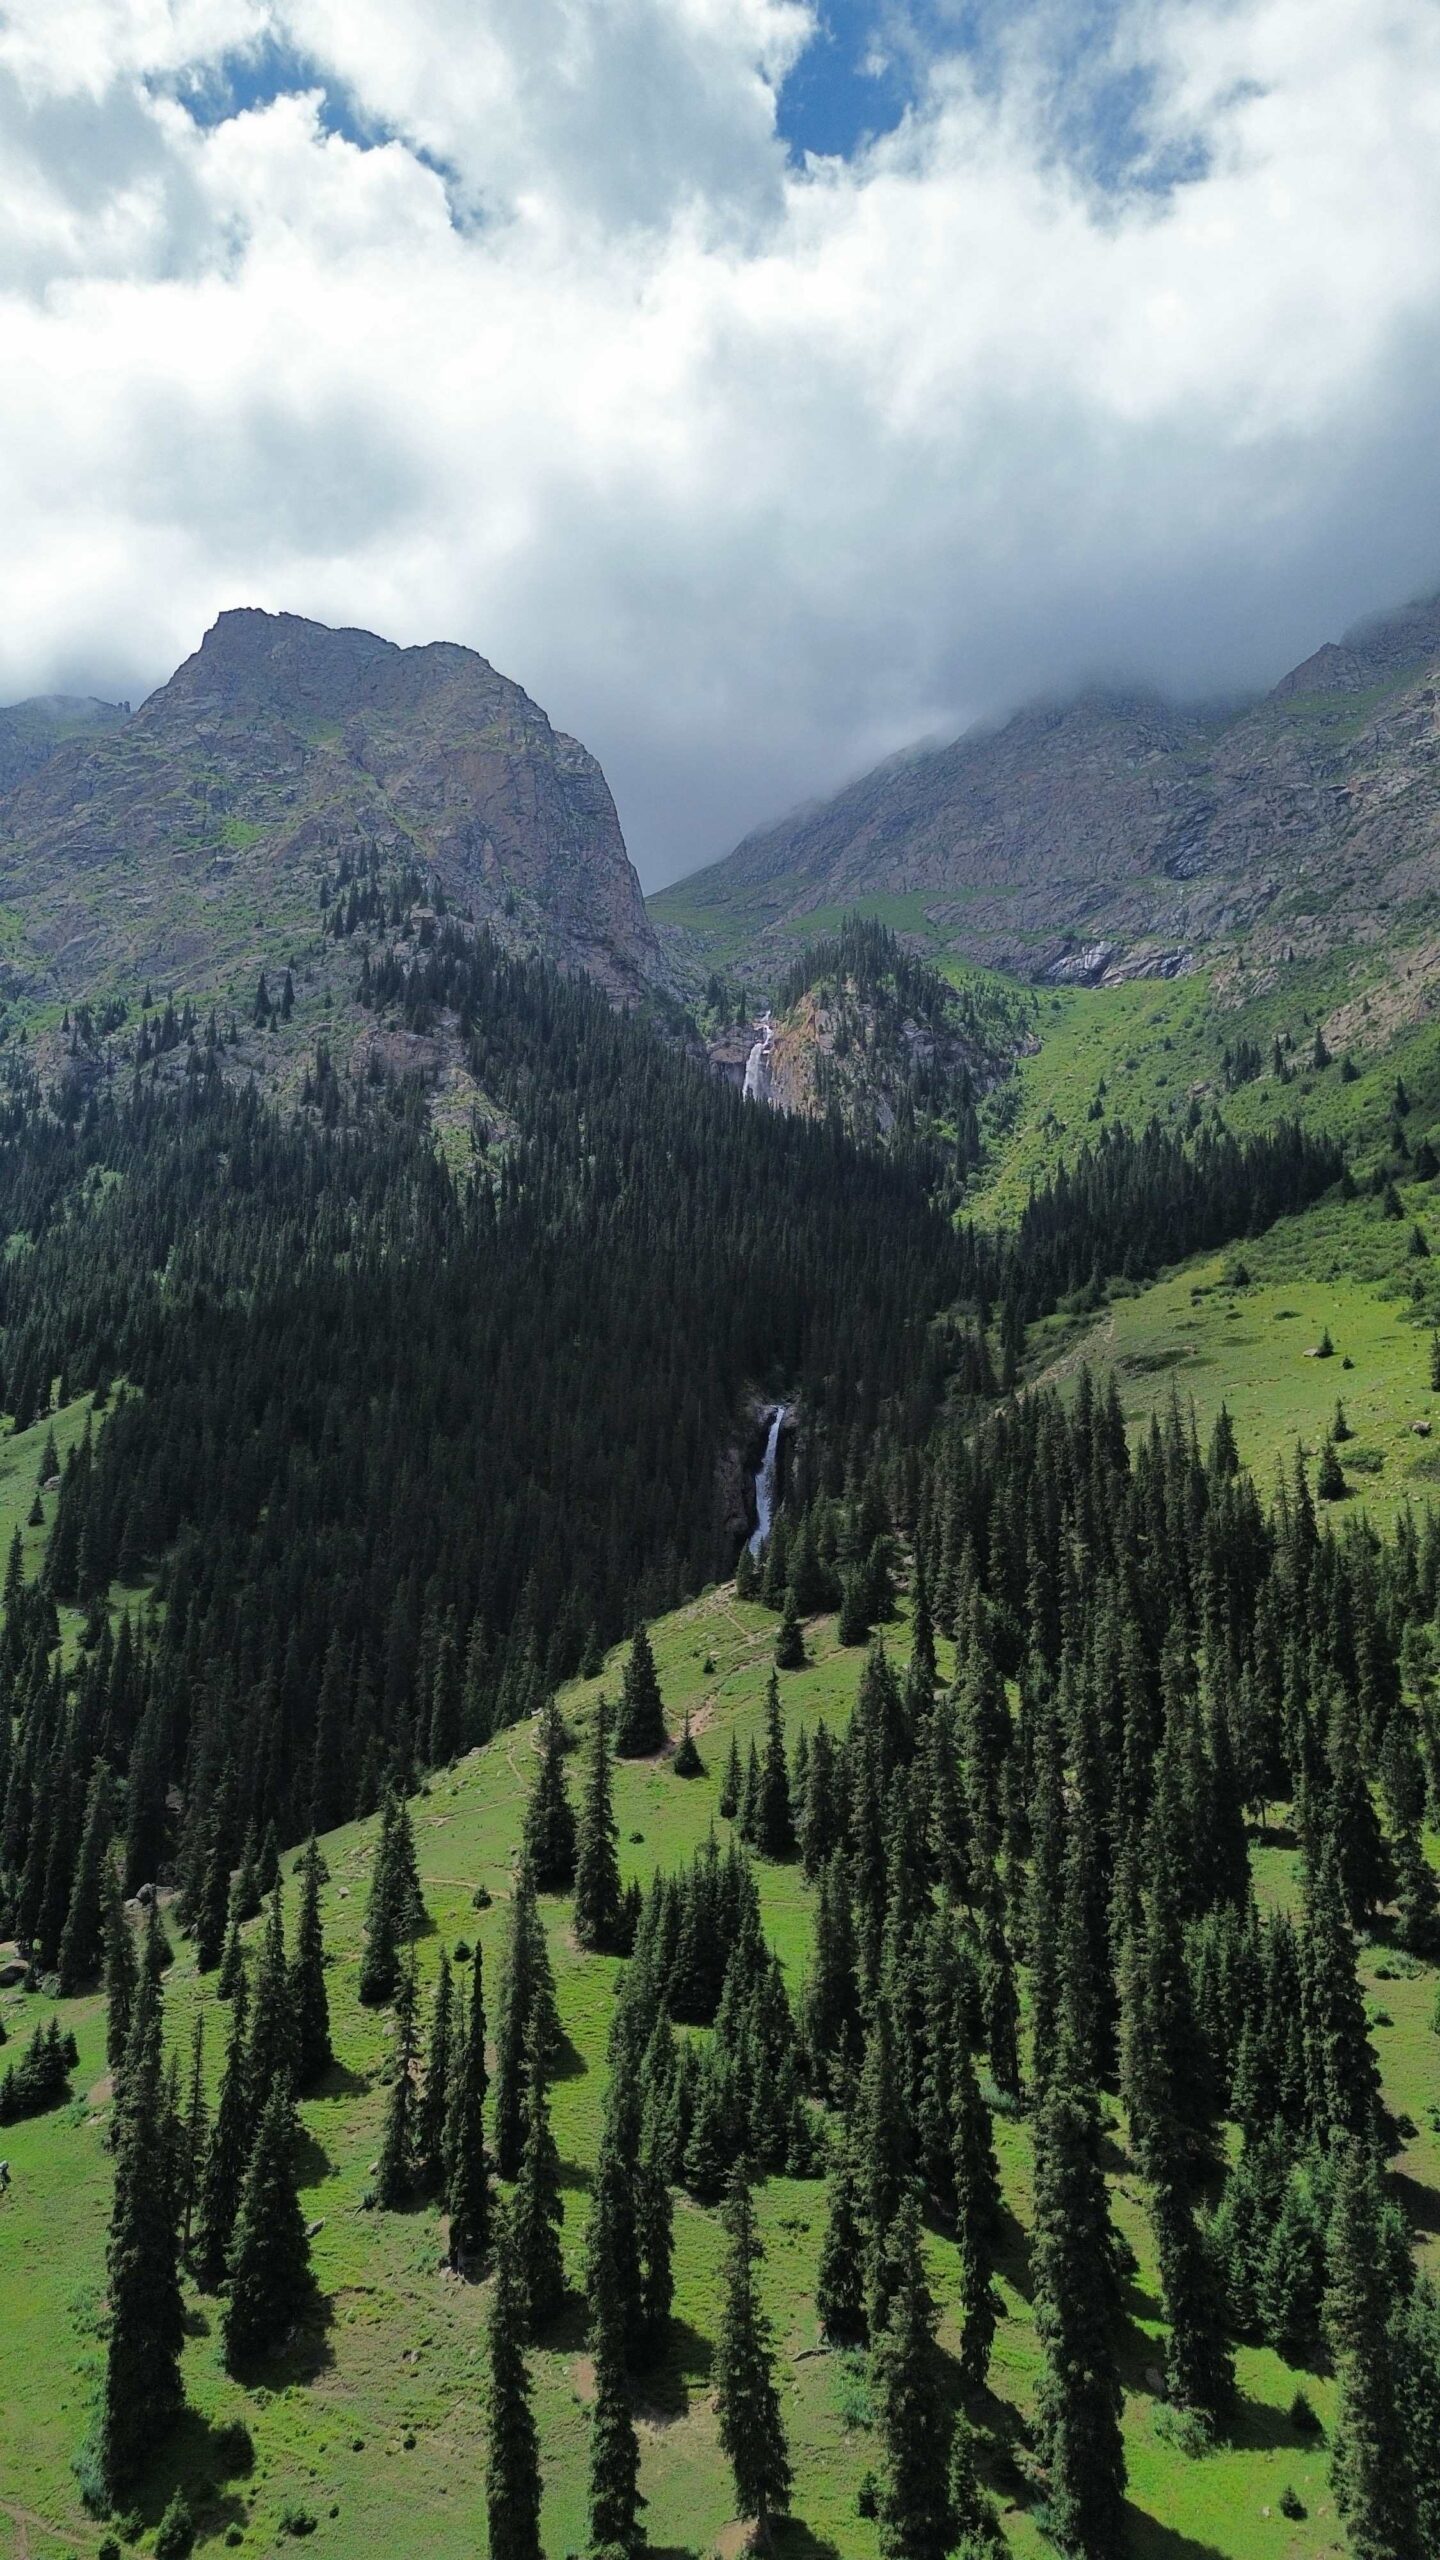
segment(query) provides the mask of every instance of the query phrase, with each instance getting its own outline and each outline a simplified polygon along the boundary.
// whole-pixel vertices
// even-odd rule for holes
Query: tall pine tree
[[[295,1949],[290,1975],[295,2084],[299,2092],[312,2091],[333,2063],[320,1900],[320,1859],[317,1842],[312,1834],[301,1866],[301,1893]]]
[[[727,2242],[722,2279],[724,2290],[714,2361],[721,2447],[731,2465],[739,2516],[754,2524],[757,2544],[768,2544],[771,2517],[787,2508],[793,2479],[775,2379],[772,2329],[759,2300],[758,2276],[762,2255],[747,2174],[742,2162],[731,2173],[724,2213]]]
[[[539,2528],[541,2485],[538,2436],[531,2405],[533,2389],[523,2349],[528,2306],[507,2217],[501,2217],[497,2245],[497,2263],[487,2323],[486,2426],[485,2490],[490,2560],[543,2560]]]
[[[277,2077],[265,2103],[246,2170],[228,2258],[230,2283],[221,2322],[224,2359],[231,2373],[243,2373],[278,2350],[313,2307],[314,2293],[308,2236],[299,2197],[297,2172],[298,2128],[287,2084]]]
[[[606,1703],[602,1695],[597,1702],[583,1806],[579,1819],[575,1875],[574,1925],[577,1942],[590,1952],[611,1951],[619,1946],[622,1900],[617,1848],[618,1833],[612,1806],[610,1754],[608,1744]]]
[[[664,1749],[667,1740],[662,1701],[653,1653],[646,1627],[642,1625],[636,1629],[623,1677],[621,1698],[616,1719],[614,1747],[617,1758],[648,1757]]]
[[[108,2494],[115,2499],[132,2488],[147,2460],[179,2416],[184,2400],[181,2366],[184,2320],[179,2271],[174,2139],[166,2097],[163,2058],[162,1997],[158,1978],[147,1966],[138,1989],[125,2063],[116,2144],[115,2186],[107,2254],[109,2322],[99,2430],[100,2467]]]

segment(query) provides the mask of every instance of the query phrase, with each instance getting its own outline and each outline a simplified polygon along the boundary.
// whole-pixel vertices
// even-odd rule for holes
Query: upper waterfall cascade
[[[751,1049],[746,1064],[743,1089],[746,1097],[766,1101],[771,1099],[769,1056],[773,1044],[774,1032],[771,1014],[768,1008],[758,1021],[759,1037]]]
[[[778,1443],[787,1408],[782,1405],[776,1408],[771,1416],[762,1461],[754,1476],[756,1526],[748,1543],[752,1555],[760,1552],[770,1535],[775,1511],[778,1464]]]

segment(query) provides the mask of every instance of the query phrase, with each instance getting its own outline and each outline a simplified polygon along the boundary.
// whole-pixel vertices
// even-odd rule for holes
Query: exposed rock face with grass
[[[125,719],[128,708],[94,698],[51,695],[35,697],[0,710],[0,793],[9,791],[72,739],[102,734]]]
[[[405,650],[370,634],[247,609],[222,614],[198,651],[130,718],[86,725],[16,780],[0,805],[0,895],[22,911],[36,983],[64,997],[91,992],[119,970],[209,988],[251,955],[258,925],[314,932],[320,878],[375,848],[388,862],[409,861],[434,879],[452,907],[597,978],[615,998],[632,1001],[664,973],[600,765],[475,652],[446,642]]]
[[[1380,620],[1320,649],[1257,703],[1212,709],[1178,706],[1146,692],[1094,690],[1068,702],[1031,705],[1003,724],[894,758],[830,798],[748,838],[722,863],[656,898],[655,917],[763,962],[792,949],[795,929],[810,911],[872,900],[913,906],[910,923],[951,949],[1037,979],[1096,982],[1185,972],[1219,941],[1243,936],[1259,954],[1308,953],[1420,928],[1440,897],[1440,598]]]

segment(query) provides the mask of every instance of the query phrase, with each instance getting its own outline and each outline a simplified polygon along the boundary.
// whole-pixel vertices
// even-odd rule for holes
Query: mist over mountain
[[[1090,981],[1185,972],[1219,942],[1243,940],[1256,954],[1311,953],[1420,926],[1440,893],[1440,598],[1357,624],[1339,643],[1325,643],[1257,702],[1213,708],[1177,705],[1152,692],[1097,689],[1029,707],[947,744],[894,757],[833,796],[746,838],[726,860],[654,897],[652,911],[661,924],[774,964],[813,911],[873,900],[908,901],[905,922],[946,948],[1029,978]]]

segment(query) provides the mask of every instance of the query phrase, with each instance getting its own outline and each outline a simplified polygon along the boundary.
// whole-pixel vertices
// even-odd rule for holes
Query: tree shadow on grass
[[[1031,2429],[1018,2409],[988,2388],[972,2396],[967,2409],[975,2426],[977,2462],[982,2483],[996,2495],[1028,2510],[1034,2500],[1034,2482],[1025,2465],[1033,2450]]]
[[[355,2097],[367,2094],[372,2084],[370,2075],[356,2072],[339,2060],[333,2062],[313,2088],[301,2093],[306,2100],[321,2101]]]
[[[713,2359],[711,2342],[682,2317],[672,2316],[666,2327],[664,2359],[637,2378],[634,2397],[637,2414],[667,2425],[688,2414],[693,2391],[708,2387]]]
[[[1026,2303],[1032,2303],[1033,2295],[1029,2237],[1011,2208],[1006,2204],[1002,2209],[1000,2230],[997,2238],[996,2271]]]
[[[183,2487],[195,2518],[197,2543],[220,2539],[231,2526],[243,2528],[250,2521],[245,2501],[228,2483],[247,2476],[253,2465],[253,2455],[237,2454],[234,2427],[218,2427],[197,2409],[187,2404],[148,2470],[144,2489],[135,2505],[149,2526],[158,2524],[177,2487]]]
[[[1323,2430],[1318,2426],[1307,2427],[1296,2423],[1289,2412],[1248,2397],[1242,2397],[1238,2401],[1224,2432],[1224,2440],[1242,2451],[1262,2451],[1290,2450],[1298,2453],[1314,2453],[1324,2442]]]
[[[1124,2390],[1134,2396],[1164,2402],[1166,2398],[1164,2385],[1165,2341],[1136,2326],[1137,2315],[1159,2317],[1159,2304],[1147,2310],[1147,2298],[1137,2289],[1127,2287],[1125,2324],[1117,2346],[1116,2365]]]
[[[1179,2532],[1126,2500],[1125,2511],[1128,2525],[1127,2548],[1133,2560],[1226,2560],[1218,2546]]]
[[[800,2517],[794,2515],[776,2519],[773,2528],[773,2539],[778,2550],[786,2555],[788,2560],[839,2560],[838,2546],[827,2537],[819,2535]]]
[[[550,2352],[576,2354],[584,2351],[588,2343],[589,2323],[588,2307],[584,2293],[568,2287],[561,2305],[544,2325],[539,2342]]]
[[[1440,2191],[1402,2170],[1393,2174],[1393,2185],[1396,2196],[1412,2228],[1433,2235],[1440,2233]]]
[[[1164,2319],[1163,2305],[1158,2293],[1147,2290],[1137,2275],[1127,2277],[1124,2281],[1121,2299],[1122,2315],[1131,2324]],[[1149,2361],[1156,2361],[1157,2340],[1142,2340],[1151,2350]]]
[[[552,2063],[551,2077],[554,2082],[573,2080],[588,2074],[590,2066],[571,2039],[562,2032]]]
[[[306,2190],[321,2184],[333,2173],[330,2156],[313,2131],[302,2123],[300,2127],[295,2152],[297,2183],[300,2189]]]
[[[260,2383],[275,2391],[291,2384],[310,2384],[334,2365],[335,2357],[330,2335],[333,2312],[332,2298],[316,2290],[312,2307],[303,2325],[278,2350],[248,2366],[239,2378],[250,2388]]]

